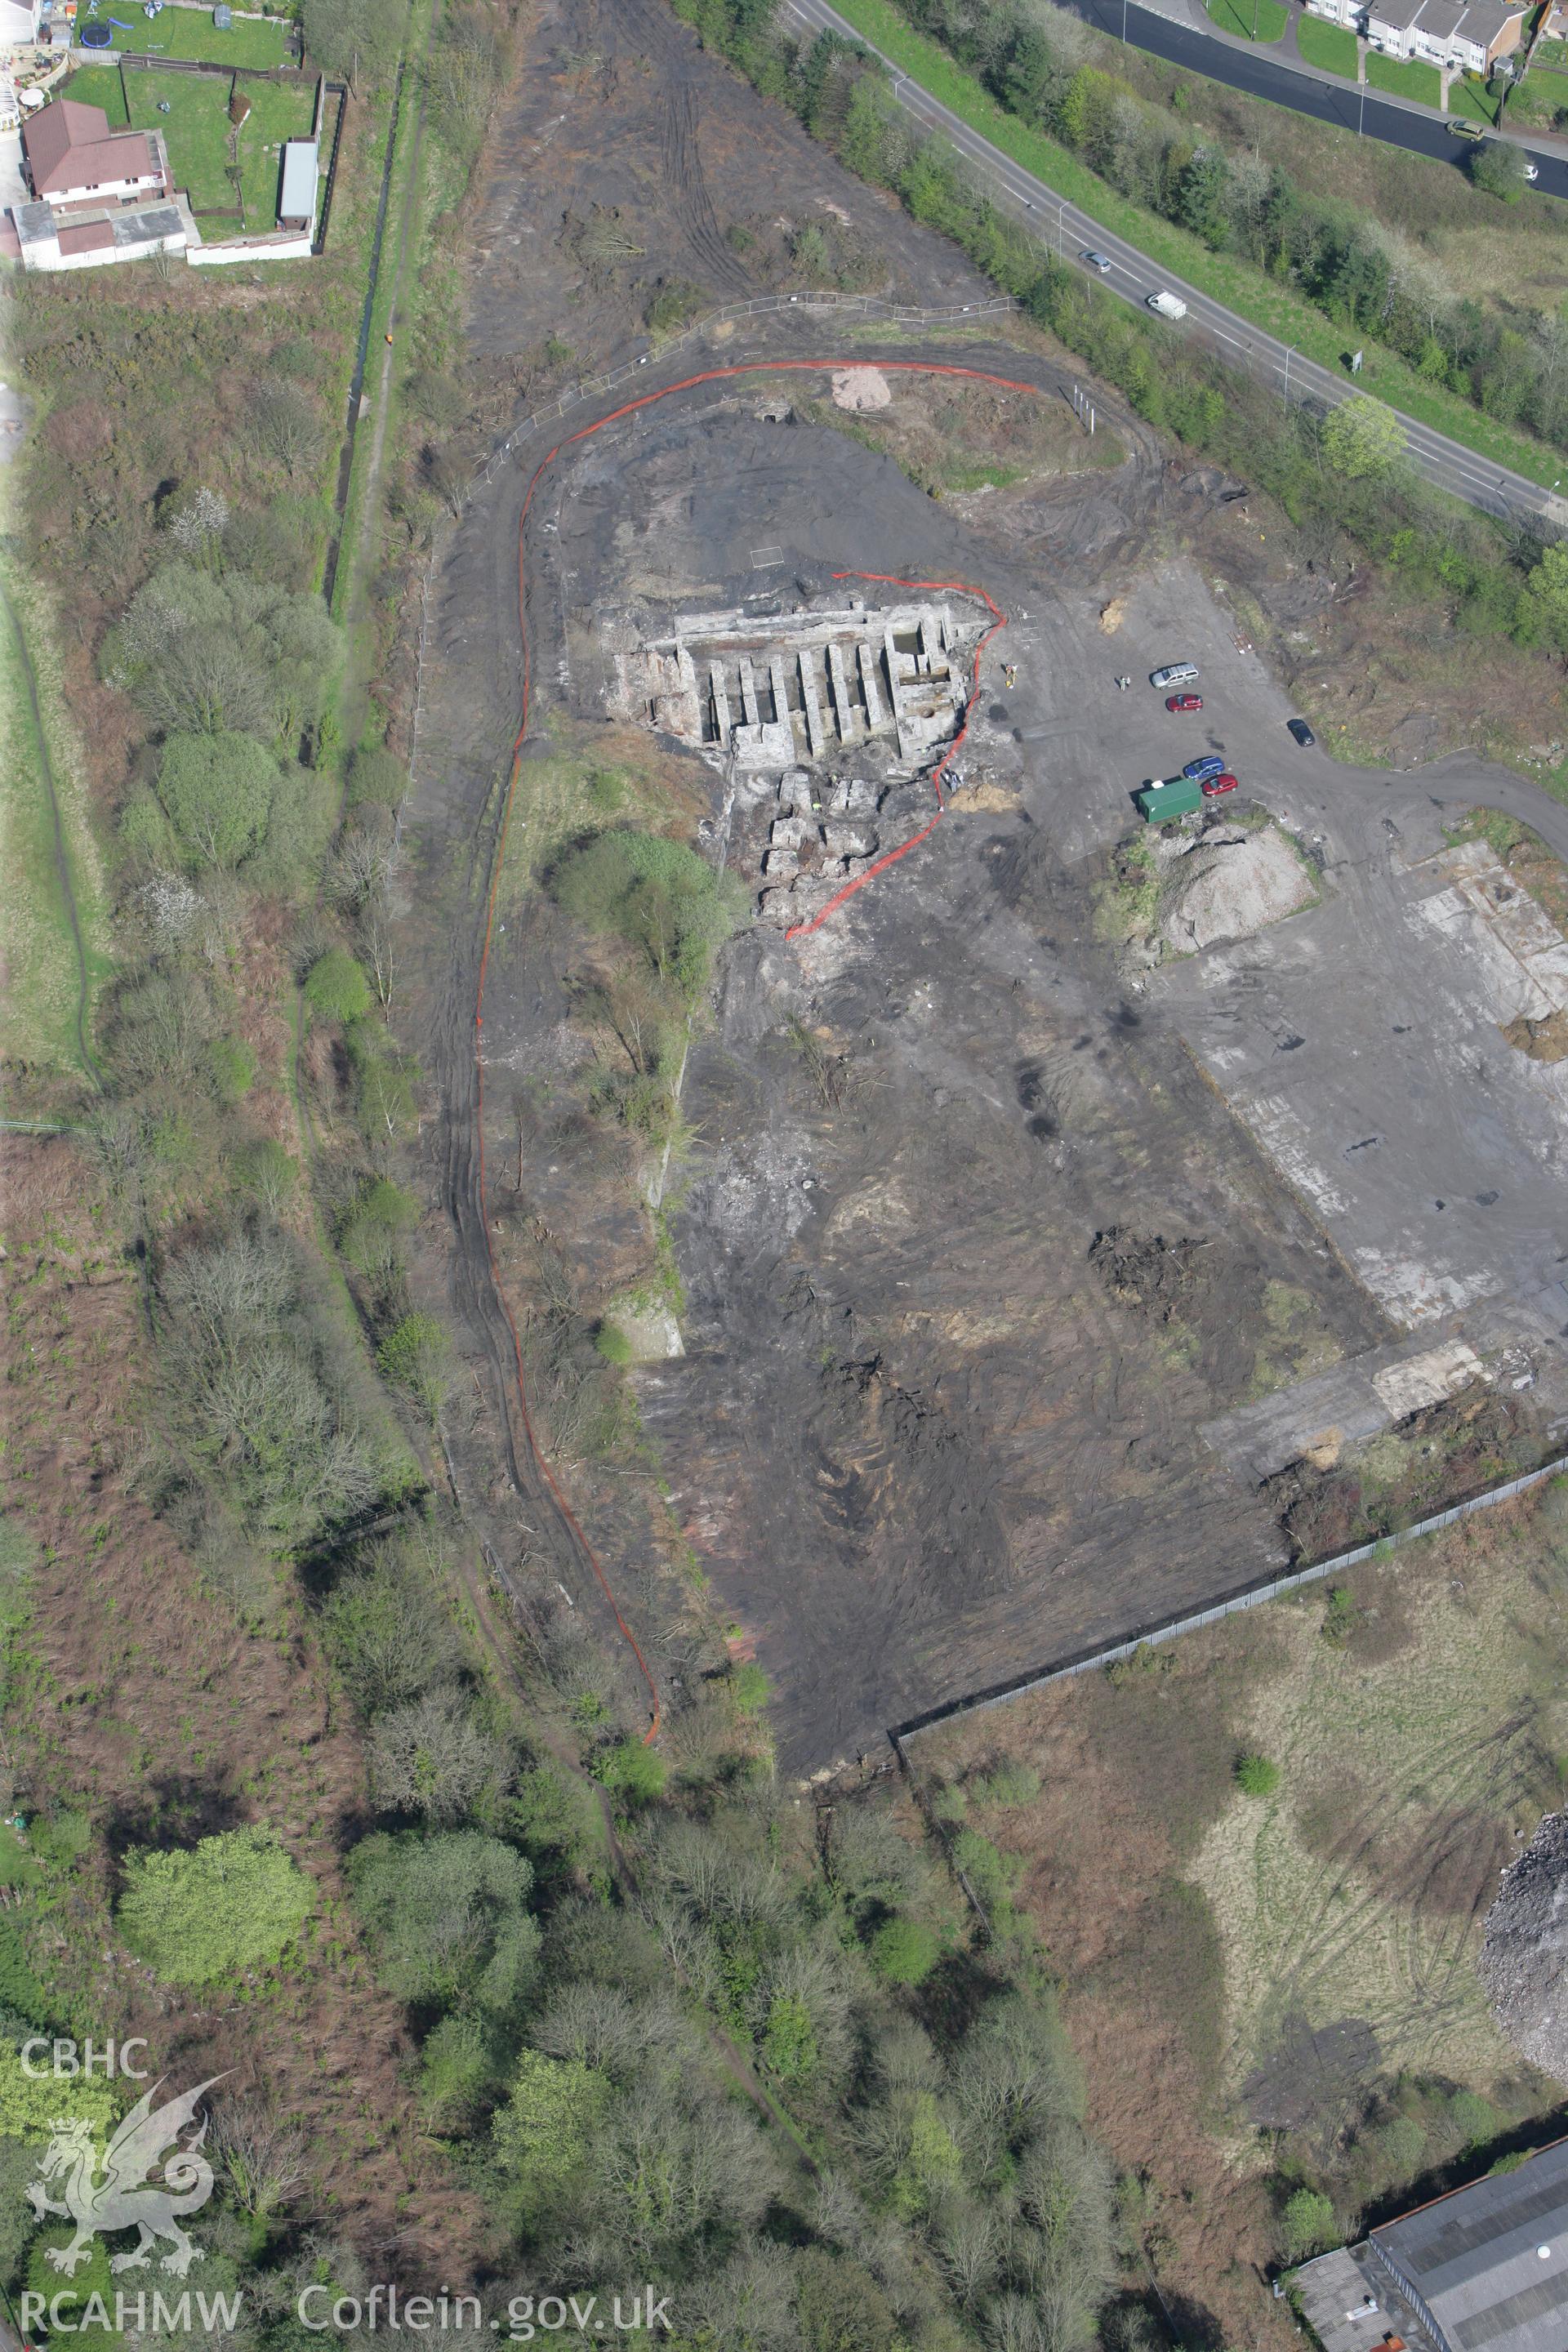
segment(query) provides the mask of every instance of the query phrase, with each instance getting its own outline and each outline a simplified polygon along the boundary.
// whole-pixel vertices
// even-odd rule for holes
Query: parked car
[[[1201,790],[1205,797],[1211,797],[1219,795],[1237,790],[1239,782],[1234,773],[1223,771],[1202,781]]]
[[[1449,126],[1452,134],[1471,141],[1478,141],[1483,138],[1484,132],[1480,125],[1463,120],[1451,120]]]
[[[1182,773],[1187,779],[1203,782],[1224,771],[1225,763],[1222,757],[1215,755],[1206,755],[1185,763]]]
[[[1526,161],[1524,175],[1528,183],[1532,184],[1538,182],[1540,176],[1539,166],[1533,162]]]
[[[1151,684],[1157,689],[1184,687],[1195,682],[1200,675],[1196,666],[1189,662],[1183,662],[1159,668],[1151,675]]]
[[[1315,735],[1306,721],[1299,718],[1293,718],[1287,722],[1288,730],[1299,745],[1305,748],[1311,748],[1315,743]]]
[[[1165,706],[1168,711],[1174,713],[1191,713],[1200,711],[1203,708],[1202,697],[1190,693],[1177,693],[1167,698]]]
[[[1088,267],[1102,276],[1109,273],[1112,266],[1110,258],[1092,249],[1084,249],[1080,255],[1080,259]]]

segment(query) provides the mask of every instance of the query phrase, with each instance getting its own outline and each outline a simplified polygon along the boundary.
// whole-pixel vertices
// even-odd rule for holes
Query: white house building
[[[1396,60],[1417,60],[1453,71],[1470,70],[1485,76],[1498,60],[1520,48],[1528,11],[1518,0],[1306,0],[1309,12],[1363,35],[1371,47]]]

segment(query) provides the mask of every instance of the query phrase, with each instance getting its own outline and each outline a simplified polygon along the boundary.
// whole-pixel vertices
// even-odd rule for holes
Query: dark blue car
[[[1225,767],[1224,758],[1216,755],[1206,755],[1185,763],[1182,772],[1186,779],[1201,782],[1223,772]]]

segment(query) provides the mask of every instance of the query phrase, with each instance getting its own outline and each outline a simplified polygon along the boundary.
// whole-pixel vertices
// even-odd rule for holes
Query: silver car
[[[1196,666],[1191,663],[1179,663],[1161,668],[1151,674],[1151,684],[1157,689],[1163,689],[1175,686],[1184,686],[1197,681],[1199,671]]]

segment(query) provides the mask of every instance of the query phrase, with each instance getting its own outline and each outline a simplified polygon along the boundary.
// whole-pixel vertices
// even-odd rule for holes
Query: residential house
[[[1307,0],[1309,12],[1362,34],[1373,47],[1396,60],[1416,60],[1452,71],[1470,70],[1486,77],[1499,59],[1520,49],[1529,12],[1521,0]]]
[[[166,153],[159,132],[126,130],[110,131],[104,110],[70,100],[58,100],[28,117],[22,132],[24,168],[35,199],[58,210],[85,205],[97,207],[171,198],[173,191]]]

